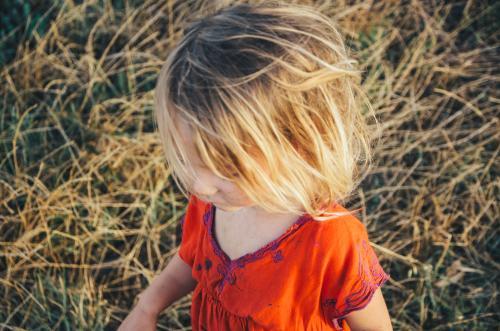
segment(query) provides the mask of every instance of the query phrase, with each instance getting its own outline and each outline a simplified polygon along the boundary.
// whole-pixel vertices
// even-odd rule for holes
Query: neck
[[[279,213],[269,212],[257,205],[251,205],[253,206],[242,207],[237,210],[233,211],[222,211],[227,217],[236,219],[245,220],[250,219],[256,221],[261,220],[265,221],[267,220],[286,221],[292,221],[298,218],[299,216],[293,213]]]

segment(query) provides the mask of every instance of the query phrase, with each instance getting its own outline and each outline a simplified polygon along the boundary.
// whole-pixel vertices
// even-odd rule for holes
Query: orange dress
[[[375,254],[370,245],[364,225],[353,215],[343,216],[324,221],[316,221],[306,213],[301,216],[285,233],[256,251],[232,260],[221,249],[214,234],[214,224],[215,206],[191,194],[186,211],[181,221],[182,233],[179,255],[192,269],[192,275],[198,282],[192,294],[191,316],[192,330],[224,331],[251,330],[350,330],[344,317],[352,311],[361,309],[369,303],[375,290],[390,277],[382,269]],[[328,210],[348,211],[337,203]]]

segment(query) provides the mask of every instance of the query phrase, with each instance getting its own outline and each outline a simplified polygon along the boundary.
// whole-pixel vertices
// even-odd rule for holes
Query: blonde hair
[[[195,146],[207,167],[220,177],[233,182],[256,204],[271,212],[293,212],[301,215],[301,208],[319,221],[340,213],[328,213],[329,206],[349,196],[360,182],[361,168],[370,164],[371,152],[369,131],[359,99],[363,99],[368,114],[376,120],[372,107],[360,87],[360,71],[353,66],[358,62],[348,55],[341,35],[335,25],[329,18],[310,7],[276,1],[265,1],[259,4],[241,4],[220,8],[211,14],[194,19],[185,30],[182,38],[170,52],[158,78],[155,97],[155,115],[166,158],[172,169],[174,178],[183,193],[187,195],[193,172],[182,146],[179,132],[174,125],[174,117],[179,116],[191,126]]]

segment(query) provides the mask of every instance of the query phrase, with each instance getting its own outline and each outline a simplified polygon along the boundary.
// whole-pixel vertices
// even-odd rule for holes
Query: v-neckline
[[[215,235],[215,219],[217,207],[212,203],[208,203],[206,208],[205,215],[207,222],[208,234],[213,248],[215,252],[222,260],[226,265],[231,266],[235,265],[242,268],[248,263],[260,259],[268,251],[277,249],[282,241],[289,236],[294,233],[304,224],[313,219],[309,214],[305,213],[299,216],[293,224],[287,228],[287,230],[275,239],[254,251],[243,255],[235,259],[231,259],[222,249]]]

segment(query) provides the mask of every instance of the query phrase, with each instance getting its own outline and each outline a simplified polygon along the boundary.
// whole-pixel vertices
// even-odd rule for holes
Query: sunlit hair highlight
[[[319,221],[335,215],[327,212],[328,207],[349,197],[362,179],[362,174],[371,161],[371,137],[367,120],[371,118],[378,124],[371,105],[360,87],[360,71],[355,67],[356,61],[349,56],[342,37],[333,21],[313,8],[302,5],[266,1],[259,4],[242,4],[217,9],[212,13],[194,19],[187,27],[182,38],[170,52],[159,76],[155,93],[155,115],[163,147],[175,180],[184,194],[189,194],[194,173],[184,150],[179,132],[175,125],[177,120],[183,120],[191,127],[195,145],[201,159],[216,175],[233,182],[256,204],[271,212],[293,212],[299,214],[304,210]]]

